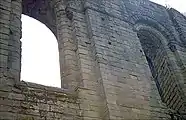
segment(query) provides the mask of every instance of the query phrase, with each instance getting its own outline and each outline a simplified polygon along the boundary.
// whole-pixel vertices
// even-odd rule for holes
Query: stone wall
[[[180,89],[181,89],[177,84],[177,79],[171,64],[172,64],[170,60],[171,56],[167,53],[170,53],[170,49],[167,47],[165,46],[167,45],[166,40],[160,33],[159,36],[157,31],[153,31],[153,28],[150,28],[146,26],[146,28],[141,28],[141,29],[138,33],[138,35],[142,44],[143,49],[147,58],[152,74],[153,77],[156,83],[158,90],[163,102],[165,102],[169,108],[170,108],[182,111],[184,109],[183,102],[183,98],[181,95],[182,93]],[[150,29],[151,32],[150,33],[148,29]],[[144,24],[143,27],[145,27]]]
[[[20,3],[22,2],[19,0],[14,1],[8,0],[4,0],[0,2],[1,8],[0,14],[1,14],[0,20],[1,20],[0,25],[1,29],[0,30],[0,41],[1,39],[0,46],[0,66],[1,76],[7,76],[15,78],[16,81],[19,81],[20,77],[20,71],[21,63],[20,59],[21,55],[21,50],[20,48],[21,44],[20,40],[21,36],[21,19],[20,21],[21,16],[20,12],[22,7]]]
[[[79,120],[80,118],[79,104],[77,99],[77,95],[75,93],[66,91],[64,90],[65,89],[48,87],[22,81],[22,82],[13,86],[11,85],[6,85],[1,84],[0,89],[0,119],[3,120],[52,120],[50,119],[56,120],[58,119]]]
[[[151,77],[150,71],[143,52],[139,41],[136,34],[128,23],[120,19],[109,14],[104,14],[93,9],[89,6],[87,10],[87,13],[89,17],[90,27],[88,27],[92,29],[91,34],[91,38],[95,43],[96,53],[95,53],[99,66],[101,73],[101,77],[100,81],[102,82],[105,93],[107,105],[108,106],[110,119],[120,119],[124,118],[128,119],[133,118],[139,119],[156,118],[162,119],[167,117],[164,110],[165,109],[161,103],[161,99],[160,98],[154,82]],[[109,2],[108,6],[114,4]],[[109,12],[112,13],[112,11]]]
[[[78,96],[74,91],[70,92],[70,90],[66,90],[59,88],[48,87],[31,83],[20,81],[20,77],[21,49],[21,44],[20,40],[21,36],[21,24],[22,4],[21,0],[10,1],[12,0],[2,0],[0,3],[0,72],[0,119],[12,120],[16,119],[17,120],[44,120],[49,119],[47,120],[55,119],[53,120],[60,119],[72,119],[76,120],[80,119],[81,114],[79,108]],[[23,11],[23,13],[40,20],[50,27],[50,22],[48,18],[51,16],[46,17],[47,14],[40,16],[35,16],[38,14],[33,14],[33,12],[28,13],[29,11]],[[54,27],[49,28],[55,33]],[[34,7],[33,2],[33,5],[30,1],[30,6]]]
[[[169,119],[177,116],[182,117],[185,112],[185,93],[185,39],[184,35],[185,31],[185,17],[175,10],[166,8],[157,4],[144,0],[81,0],[45,0],[41,1],[27,0],[1,0],[0,3],[0,96],[0,119],[46,119],[50,120],[63,119],[75,120],[82,119],[86,120],[129,119]],[[42,22],[49,27],[56,36],[58,41],[62,84],[62,88],[54,88],[21,81],[19,79],[21,68],[20,60],[21,56],[21,22],[20,18],[22,13],[34,18]]]
[[[185,26],[186,22],[186,18],[185,16],[181,14],[177,11],[173,9],[171,9],[170,8],[169,13],[172,17],[171,18],[173,22],[174,26],[177,31],[179,35],[179,40],[181,40],[176,43],[174,49],[175,47],[174,51],[175,57],[176,57],[178,66],[179,66],[183,76],[184,81],[181,82],[182,84],[183,89],[185,89],[185,82],[184,82],[186,77],[184,76],[186,75],[185,70],[186,59],[185,58],[185,54],[186,50],[185,52],[186,38],[186,34],[185,36],[186,28]],[[184,93],[186,93],[185,90]]]

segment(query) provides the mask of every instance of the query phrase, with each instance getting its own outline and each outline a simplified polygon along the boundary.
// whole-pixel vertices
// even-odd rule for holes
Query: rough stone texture
[[[11,85],[1,85],[0,96],[1,94],[0,101],[1,105],[0,110],[0,118],[1,120],[5,120],[9,119],[12,120],[16,119],[20,120],[39,120],[44,120],[49,119],[47,120],[55,119],[53,120],[62,119],[73,119],[77,120],[80,119],[80,114],[79,105],[76,94],[72,92],[68,92],[64,90],[57,88],[47,87],[40,85],[29,83],[22,82],[18,84],[20,85],[9,86]]]
[[[5,119],[10,120],[14,119],[23,120],[58,120],[76,120],[80,119],[89,120],[95,120],[148,119],[185,119],[186,109],[186,49],[186,18],[176,10],[172,9],[167,9],[160,5],[144,0],[1,0],[0,3],[0,119]],[[20,81],[21,61],[21,14],[25,14],[38,20],[45,24],[55,34],[58,41],[60,61],[62,88],[54,88]]]

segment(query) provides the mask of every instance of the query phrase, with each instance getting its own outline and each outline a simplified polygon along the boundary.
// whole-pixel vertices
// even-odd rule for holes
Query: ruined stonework
[[[147,0],[0,0],[0,119],[5,120],[105,120],[146,119],[171,120],[178,119],[182,120],[186,119],[186,17],[173,9],[168,9],[160,5],[151,2]],[[61,73],[61,88],[48,87],[29,82],[20,81],[21,61],[21,14],[25,14],[38,20],[45,24],[55,35],[58,41]]]

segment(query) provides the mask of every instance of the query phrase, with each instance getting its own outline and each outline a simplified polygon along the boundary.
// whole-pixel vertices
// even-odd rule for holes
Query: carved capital
[[[67,8],[66,6],[65,11],[66,15],[69,20],[72,20],[73,18],[73,13],[68,6]]]
[[[177,50],[176,45],[173,43],[169,43],[169,45],[168,45],[171,51],[174,52]]]

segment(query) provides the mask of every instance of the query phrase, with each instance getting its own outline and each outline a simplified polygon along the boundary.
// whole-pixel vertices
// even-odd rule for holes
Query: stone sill
[[[70,90],[67,89],[54,87],[42,85],[40,84],[29,82],[22,81],[18,82],[15,86],[22,89],[33,89],[35,92],[35,90],[38,91],[36,90],[41,91],[45,91],[49,94],[55,94],[57,96],[62,96],[70,98],[77,98],[77,94],[78,96],[77,92]]]

